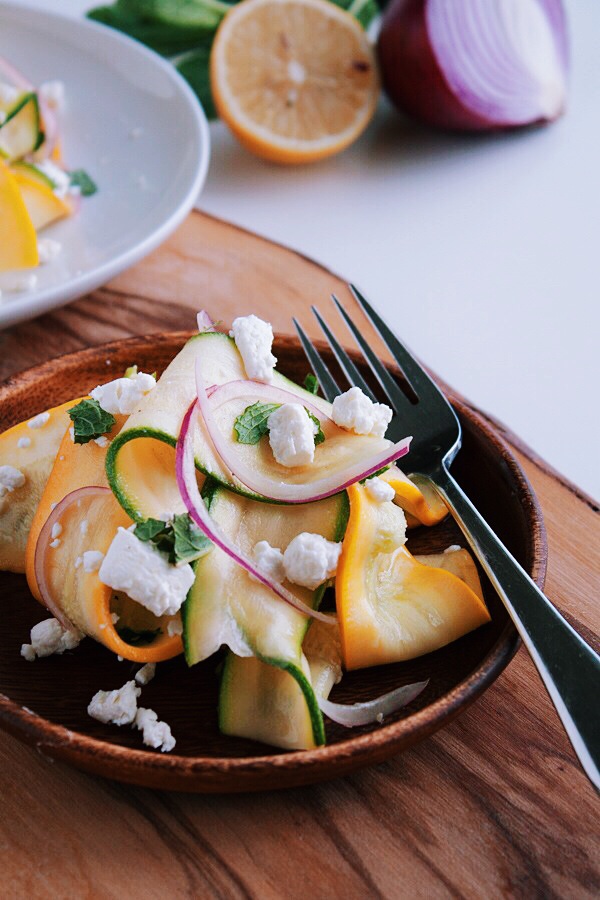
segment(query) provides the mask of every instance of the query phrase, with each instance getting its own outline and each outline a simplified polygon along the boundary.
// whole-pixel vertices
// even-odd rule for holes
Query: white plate
[[[99,186],[98,194],[83,199],[78,214],[44,230],[43,235],[61,241],[63,251],[56,260],[35,270],[38,277],[36,289],[21,293],[3,292],[0,304],[0,328],[63,305],[97,288],[153,250],[174,230],[193,206],[206,175],[210,153],[208,126],[201,106],[185,82],[170,64],[134,41],[109,28],[83,19],[77,20],[34,9],[0,2],[0,53],[22,71],[35,84],[55,79],[65,82],[66,106],[62,117],[63,153],[67,167],[86,170]]]

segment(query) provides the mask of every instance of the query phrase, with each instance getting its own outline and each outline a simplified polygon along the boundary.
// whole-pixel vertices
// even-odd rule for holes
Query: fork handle
[[[463,533],[500,596],[535,664],[583,768],[596,789],[600,791],[600,658],[578,634],[552,604],[504,546],[445,467],[441,466],[432,477],[432,482],[452,512]]]

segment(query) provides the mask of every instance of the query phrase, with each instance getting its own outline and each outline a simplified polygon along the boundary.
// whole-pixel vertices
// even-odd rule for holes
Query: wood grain
[[[183,795],[128,787],[94,778],[48,760],[7,735],[0,733],[0,849],[2,861],[2,895],[8,897],[337,897],[447,897],[592,898],[600,891],[598,799],[579,769],[549,701],[524,650],[478,703],[430,740],[381,765],[328,784],[283,792],[233,797]],[[298,312],[309,327],[308,303],[344,288],[339,279],[289,251],[199,214],[193,214],[166,246],[96,295],[29,324],[18,326],[0,336],[0,370],[4,376],[57,354],[130,334],[189,327],[190,310],[216,298],[225,319],[242,309],[267,315],[279,331],[290,333],[289,315]],[[549,542],[548,595],[588,638],[598,631],[597,598],[600,592],[600,529],[597,508],[522,447],[517,454],[537,492],[545,517]]]

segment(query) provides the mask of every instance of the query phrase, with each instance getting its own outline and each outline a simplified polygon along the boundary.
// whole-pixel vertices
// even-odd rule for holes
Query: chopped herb
[[[317,446],[325,440],[325,436],[323,432],[321,427],[320,420],[313,414],[309,410],[305,408],[308,415],[313,422],[317,427],[317,431],[314,436],[315,447]]]
[[[69,173],[70,177],[70,187],[78,187],[82,196],[86,197],[91,196],[96,193],[98,189],[95,183],[87,173],[83,169],[74,170]]]
[[[171,564],[189,563],[206,554],[213,544],[193,522],[187,512],[175,516],[172,524],[156,519],[150,518],[136,525],[134,533],[139,540],[152,543],[159,551],[167,556]]]
[[[116,422],[115,416],[103,410],[97,400],[90,399],[82,401],[68,411],[69,416],[73,422],[74,432],[74,443],[84,444],[109,432]]]
[[[157,636],[161,632],[161,628],[137,631],[127,626],[123,626],[115,628],[119,636],[125,643],[134,646],[143,646],[151,644]]]
[[[238,442],[245,444],[256,444],[268,431],[268,418],[282,404],[272,403],[262,403],[259,401],[245,409],[243,413],[236,418],[233,426],[236,433]]]
[[[319,392],[319,383],[317,377],[312,373],[308,373],[304,380],[304,386],[307,391],[315,395]]]

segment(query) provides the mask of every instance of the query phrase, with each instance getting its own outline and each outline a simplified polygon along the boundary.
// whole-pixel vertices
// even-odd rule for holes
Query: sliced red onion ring
[[[258,581],[273,591],[278,597],[303,614],[331,625],[336,622],[336,617],[313,610],[279,583],[264,575],[253,560],[233,545],[217,523],[212,519],[198,489],[193,454],[193,430],[191,426],[194,413],[198,411],[199,403],[194,401],[185,414],[176,447],[176,472],[177,484],[183,501],[192,519],[209,539],[239,565],[247,571]]]
[[[209,400],[200,369],[201,361],[196,361],[196,382],[198,398],[198,404],[208,432],[216,452],[230,472],[245,486],[256,493],[269,499],[290,504],[314,502],[333,496],[356,482],[366,478],[407,454],[412,437],[408,437],[365,460],[354,463],[341,472],[317,480],[307,484],[292,484],[272,479],[257,472],[244,462],[238,455],[233,453],[229,444],[217,426],[212,411],[212,404],[220,388],[216,389]]]
[[[428,680],[401,687],[370,701],[351,704],[339,704],[320,697],[317,698],[321,711],[335,722],[346,727],[353,727],[372,723],[381,719],[386,715],[393,713],[406,705],[416,698],[427,686]]]
[[[212,404],[215,408],[235,399],[249,399],[253,401],[259,400],[275,403],[300,403],[322,422],[333,420],[321,409],[310,401],[294,393],[270,384],[249,380],[235,380],[219,385],[209,387],[206,392],[211,399]]]
[[[41,529],[37,541],[34,556],[34,572],[42,601],[47,608],[55,617],[65,629],[72,631],[77,630],[64,613],[52,596],[46,576],[45,565],[46,557],[51,539],[52,528],[71,505],[85,497],[101,495],[110,493],[110,487],[93,485],[81,487],[67,494],[53,509]]]
[[[206,310],[200,310],[197,314],[198,331],[202,333],[205,332],[214,332],[215,330],[214,322]]]
[[[3,78],[7,78],[15,87],[23,91],[29,91],[33,90],[33,86],[29,80],[11,63],[3,57],[0,56],[0,74]]]

